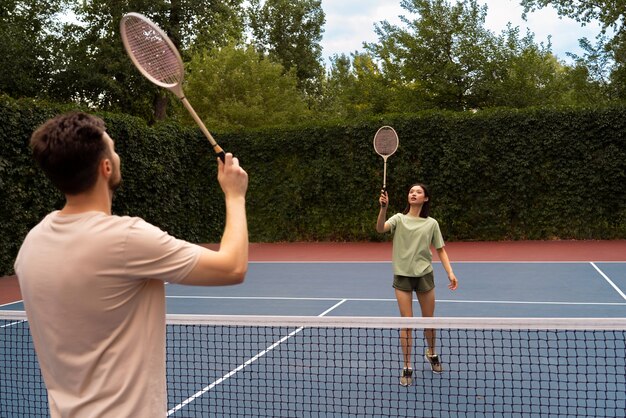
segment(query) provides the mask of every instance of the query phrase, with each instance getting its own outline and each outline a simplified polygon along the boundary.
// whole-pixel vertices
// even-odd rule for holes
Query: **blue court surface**
[[[168,415],[184,417],[348,417],[412,416],[423,417],[544,417],[563,416],[626,417],[626,331],[620,330],[445,329],[437,329],[437,346],[445,370],[435,375],[424,358],[423,328],[416,327],[413,333],[413,386],[399,386],[402,353],[399,344],[398,328],[340,328],[264,323],[263,318],[256,318],[262,326],[246,323],[237,326],[193,325],[171,321],[168,327]],[[289,316],[328,319],[386,317],[393,320],[398,317],[390,262],[251,262],[245,283],[234,287],[192,287],[168,284],[166,288],[168,314],[261,316]],[[442,320],[458,318],[582,318],[626,318],[626,262],[452,262],[460,287],[450,292],[442,265],[435,263],[436,291],[436,316]],[[0,416],[16,416],[0,401]],[[22,303],[13,303],[1,309],[23,310]],[[21,394],[33,391],[31,382],[18,390]],[[40,411],[45,416],[45,399],[36,409]],[[4,360],[0,365],[6,371],[13,367]],[[414,313],[419,314],[419,306],[414,301]],[[1,358],[8,358],[0,345]]]
[[[435,263],[436,293],[436,316],[443,317],[626,317],[626,263],[560,262],[457,262],[452,265],[459,282],[459,289],[451,292],[447,287],[447,277],[440,263]],[[332,316],[399,316],[392,285],[391,262],[252,262],[245,282],[239,286],[194,288],[169,284],[167,288],[168,313],[185,314],[263,315]],[[416,301],[414,312],[419,312]]]
[[[367,330],[335,330],[283,327],[269,331],[245,327],[224,331],[228,336],[210,335],[214,343],[206,350],[208,361],[193,364],[199,376],[211,370],[207,386],[193,382],[186,391],[172,391],[170,399],[177,406],[169,412],[174,416],[201,416],[206,409],[222,416],[416,416],[428,417],[537,416],[598,416],[626,417],[626,338],[624,332],[572,331],[508,331],[439,329],[438,340],[446,373],[434,375],[423,358],[422,330],[415,330],[414,371],[415,385],[407,388],[398,385],[401,355],[397,329]],[[447,278],[441,264],[435,263],[437,317],[592,318],[626,318],[626,263],[556,262],[457,262],[452,264],[460,284],[457,291],[447,289]],[[235,287],[201,288],[167,285],[168,312],[179,314],[258,315],[341,317],[398,317],[398,310],[393,288],[390,262],[252,262],[245,283]],[[416,301],[413,312],[420,312]]]

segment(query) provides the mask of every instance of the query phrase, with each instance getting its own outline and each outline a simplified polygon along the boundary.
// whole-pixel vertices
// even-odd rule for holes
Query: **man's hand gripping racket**
[[[399,144],[399,140],[396,132],[391,126],[382,126],[376,133],[374,137],[373,143],[375,151],[384,159],[383,184],[379,201],[382,207],[386,207],[388,203],[388,199],[386,189],[386,181],[387,159],[396,152]]]
[[[166,88],[173,92],[181,101],[210,143],[216,153],[223,162],[225,161],[225,153],[212,136],[185,97],[182,88],[182,84],[184,76],[184,66],[180,55],[176,47],[166,34],[153,22],[143,15],[136,13],[128,13],[122,17],[120,24],[121,37],[125,48],[134,65],[150,81],[158,86]]]

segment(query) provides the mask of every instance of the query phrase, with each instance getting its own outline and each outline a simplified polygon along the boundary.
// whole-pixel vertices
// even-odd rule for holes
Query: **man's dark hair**
[[[33,151],[33,157],[54,185],[64,194],[75,195],[86,191],[93,187],[97,179],[99,162],[108,155],[108,149],[103,137],[105,130],[105,124],[103,120],[95,116],[80,112],[72,112],[55,117],[47,121],[36,130],[31,137],[30,144]]]

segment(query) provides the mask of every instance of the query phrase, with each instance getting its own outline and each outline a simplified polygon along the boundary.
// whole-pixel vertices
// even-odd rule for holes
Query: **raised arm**
[[[388,232],[392,227],[386,222],[386,213],[388,205],[388,196],[386,191],[382,190],[379,199],[380,209],[377,220],[376,229],[377,232],[382,233]]]
[[[188,285],[224,285],[241,283],[244,279],[248,266],[248,234],[245,203],[245,198],[248,182],[248,175],[239,165],[239,161],[228,152],[223,163],[218,157],[218,180],[225,196],[226,216],[225,227],[218,252],[203,248],[197,265],[181,283]]]

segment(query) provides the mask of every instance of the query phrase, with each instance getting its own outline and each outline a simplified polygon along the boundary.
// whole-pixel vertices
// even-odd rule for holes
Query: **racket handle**
[[[383,180],[382,193],[386,193],[386,173],[387,163],[387,159],[388,158],[384,157],[384,169]],[[382,206],[383,208],[387,206],[388,205],[384,204]]]
[[[195,111],[188,101],[185,96],[179,96],[179,98],[194,120],[202,132],[209,141],[219,158],[224,162],[225,158],[225,154],[223,150],[217,143]]]
[[[383,186],[382,190],[385,191],[386,191],[386,179],[387,159],[385,156],[384,160],[384,164],[383,181]]]

